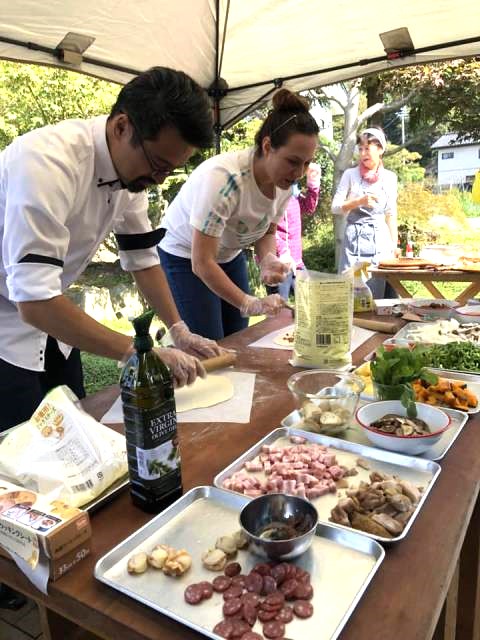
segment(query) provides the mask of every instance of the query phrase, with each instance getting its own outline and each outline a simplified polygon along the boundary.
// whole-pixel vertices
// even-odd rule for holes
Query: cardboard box
[[[46,559],[50,565],[50,578],[59,577],[90,552],[91,528],[88,514],[77,508],[72,508],[60,501],[51,501],[32,491],[0,479],[0,546],[8,555],[17,554],[34,570],[40,561]]]

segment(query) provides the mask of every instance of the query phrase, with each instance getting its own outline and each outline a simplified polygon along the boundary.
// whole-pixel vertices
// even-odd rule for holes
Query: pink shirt
[[[301,193],[297,196],[292,196],[288,201],[286,210],[284,215],[277,224],[276,240],[277,250],[277,255],[280,256],[289,251],[296,264],[297,268],[304,268],[302,257],[302,238],[301,233],[302,229],[301,218],[301,214],[314,214],[317,205],[319,196],[319,186],[315,186],[307,185],[307,190],[305,194]]]

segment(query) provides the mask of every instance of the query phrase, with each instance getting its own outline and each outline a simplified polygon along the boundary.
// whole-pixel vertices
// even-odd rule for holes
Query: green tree
[[[4,148],[16,137],[36,128],[71,118],[86,118],[101,114],[108,113],[119,91],[119,85],[62,69],[0,61],[0,149]]]

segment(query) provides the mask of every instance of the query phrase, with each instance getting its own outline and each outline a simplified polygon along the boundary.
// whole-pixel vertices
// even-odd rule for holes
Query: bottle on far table
[[[413,248],[413,243],[412,243],[409,235],[407,235],[406,250],[406,258],[412,258],[414,257]]]
[[[132,501],[145,511],[158,513],[182,495],[182,486],[173,380],[171,373],[168,367],[152,349],[153,341],[149,333],[153,312],[148,311],[132,321],[135,329],[134,345],[135,351],[124,366],[120,378],[121,394],[123,409]]]

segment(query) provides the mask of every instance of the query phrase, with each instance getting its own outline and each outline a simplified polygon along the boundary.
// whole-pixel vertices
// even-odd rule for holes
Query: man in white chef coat
[[[154,67],[134,79],[122,88],[110,115],[84,120],[70,120],[30,132],[14,140],[0,155],[0,431],[28,419],[49,389],[59,384],[68,384],[80,398],[84,395],[79,349],[117,360],[125,359],[133,350],[131,338],[101,325],[66,298],[64,292],[85,269],[107,234],[113,230],[117,238],[121,266],[132,273],[140,290],[169,328],[175,348],[159,349],[162,359],[169,365],[178,386],[192,382],[204,369],[197,358],[217,355],[220,350],[216,343],[191,333],[180,318],[159,262],[157,251],[160,231],[152,230],[147,214],[146,186],[162,183],[175,168],[184,165],[195,149],[211,146],[213,135],[211,108],[205,92],[186,74],[161,67]]]

